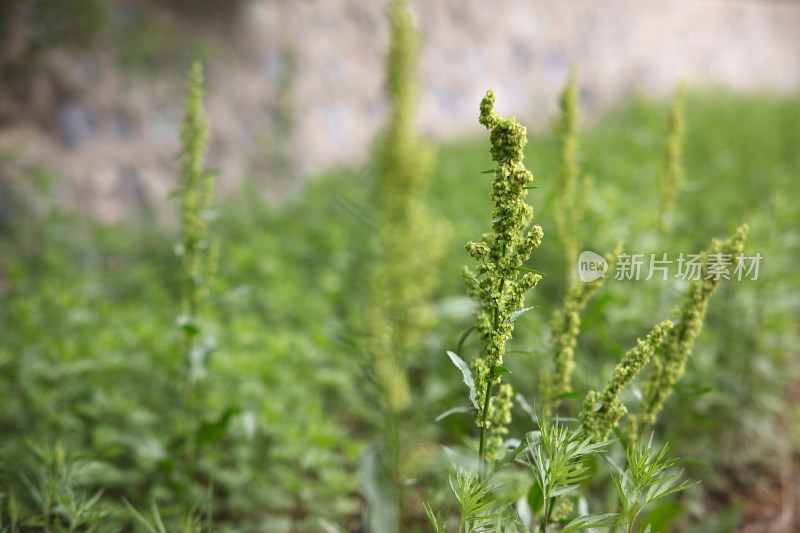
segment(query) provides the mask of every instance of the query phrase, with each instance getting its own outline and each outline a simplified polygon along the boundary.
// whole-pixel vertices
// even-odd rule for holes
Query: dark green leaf
[[[511,372],[511,371],[505,367],[501,365],[497,365],[493,367],[492,371],[494,376],[499,378],[500,377],[506,374],[512,373]]]
[[[197,430],[196,439],[198,445],[207,444],[218,440],[225,435],[231,418],[236,415],[242,412],[239,407],[230,407],[222,414],[218,420],[212,422],[208,421],[204,421]]]
[[[530,488],[528,494],[527,501],[533,515],[536,516],[542,508],[544,504],[544,496],[541,488],[538,483],[533,483]]]
[[[187,315],[180,315],[176,320],[176,325],[180,328],[190,336],[193,337],[199,334],[200,330],[199,326]]]
[[[665,532],[670,530],[669,525],[683,513],[683,506],[675,502],[669,501],[663,501],[653,506],[653,507],[642,521],[642,525],[646,525],[656,532]]]
[[[473,327],[468,328],[460,338],[457,345],[456,353],[462,353],[462,349],[464,343],[471,333],[471,332],[475,330],[475,326],[471,326]]]
[[[614,433],[626,449],[628,448],[628,443],[619,426],[615,426],[613,429]]]

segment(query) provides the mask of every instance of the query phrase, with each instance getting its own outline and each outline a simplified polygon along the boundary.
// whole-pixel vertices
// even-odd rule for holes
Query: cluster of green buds
[[[494,112],[495,95],[490,89],[481,101],[479,122],[490,130],[491,155],[496,164],[491,198],[496,205],[492,215],[492,232],[482,235],[482,242],[470,242],[464,247],[479,264],[475,273],[465,266],[462,272],[468,287],[468,294],[479,302],[475,326],[481,342],[481,356],[473,361],[472,366],[478,407],[477,423],[481,430],[481,458],[490,458],[504,431],[501,427],[509,422],[512,392],[509,385],[503,384],[497,396],[492,400],[492,387],[507,370],[502,366],[506,341],[511,338],[515,320],[523,311],[524,295],[537,284],[542,277],[540,273],[522,267],[534,248],[540,245],[543,234],[541,227],[537,225],[530,227],[533,209],[524,201],[534,176],[523,165],[523,149],[527,142],[526,129],[512,117],[502,118]],[[492,438],[487,447],[485,440],[486,430],[492,427]]]
[[[721,257],[734,262],[741,253],[748,231],[748,225],[742,225],[732,237],[724,241],[714,239],[710,248],[701,254],[701,274],[698,279],[693,281],[681,304],[672,312],[672,319],[656,325],[644,341],[640,340],[635,348],[628,352],[617,366],[613,377],[602,393],[590,391],[584,399],[583,408],[580,417],[585,429],[600,439],[605,439],[628,411],[618,398],[623,387],[632,381],[649,362],[648,372],[642,387],[642,396],[639,407],[639,414],[629,416],[625,431],[625,436],[635,442],[640,432],[640,423],[653,424],[664,403],[684,373],[686,364],[696,339],[702,330],[709,299],[718,287],[723,277],[715,275],[710,270],[709,257]]]
[[[681,304],[672,312],[676,325],[667,335],[663,343],[661,352],[653,359],[648,377],[643,385],[643,398],[641,404],[641,419],[644,424],[653,424],[664,403],[684,373],[686,362],[692,351],[695,341],[702,329],[710,297],[715,292],[723,278],[716,275],[709,275],[709,257],[723,257],[735,262],[742,252],[749,228],[745,223],[730,237],[723,241],[713,239],[710,248],[701,254],[702,274],[700,278],[692,282]]]
[[[390,112],[387,122],[376,140],[373,156],[375,180],[372,196],[376,226],[374,258],[370,265],[365,329],[368,333],[366,351],[371,359],[388,411],[400,413],[410,405],[411,395],[407,378],[408,367],[415,361],[410,355],[418,350],[421,339],[431,326],[430,302],[438,280],[438,268],[448,230],[430,211],[425,201],[434,161],[432,149],[415,128],[415,117],[418,107],[418,89],[414,79],[419,47],[419,34],[406,1],[394,0],[388,6],[390,37],[386,89],[390,105]]]
[[[617,365],[613,376],[602,393],[590,390],[584,399],[583,407],[580,417],[584,429],[600,441],[606,440],[610,433],[618,424],[620,419],[628,412],[626,407],[619,399],[623,387],[632,381],[651,359],[656,349],[663,342],[667,332],[672,330],[674,324],[668,320],[656,325],[644,340],[638,339],[637,346],[630,350]]]
[[[197,60],[193,65],[190,75],[188,94],[185,104],[185,114],[181,131],[181,151],[179,161],[179,193],[181,201],[182,240],[178,248],[182,263],[182,311],[181,324],[188,337],[195,335],[199,327],[197,323],[209,285],[215,273],[219,254],[219,242],[210,237],[210,225],[213,215],[211,209],[215,180],[215,172],[204,170],[204,159],[209,136],[209,123],[203,107],[203,87],[204,81],[202,64]]]
[[[585,201],[589,196],[594,184],[593,176],[586,176],[580,179],[580,169],[577,156],[579,147],[578,140],[579,113],[578,102],[577,71],[573,69],[560,97],[560,114],[556,123],[556,136],[559,150],[558,171],[556,175],[554,191],[554,224],[557,236],[562,246],[565,264],[572,266],[577,262],[580,243],[579,223],[585,210]]]

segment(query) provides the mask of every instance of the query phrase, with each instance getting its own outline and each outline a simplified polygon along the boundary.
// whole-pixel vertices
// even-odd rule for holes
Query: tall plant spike
[[[367,329],[371,338],[367,350],[375,363],[379,381],[386,392],[385,398],[391,411],[400,412],[409,405],[410,399],[405,373],[410,352],[416,347],[430,324],[429,304],[437,279],[437,266],[442,254],[441,242],[447,229],[429,212],[424,200],[432,169],[433,155],[430,148],[421,138],[414,125],[414,117],[417,107],[417,89],[414,78],[419,45],[419,36],[411,13],[405,1],[395,0],[388,5],[391,34],[386,87],[391,107],[390,118],[376,143],[374,154],[376,181],[373,192],[377,230],[377,257],[373,264],[369,282]]]
[[[586,196],[576,194],[580,169],[577,161],[579,112],[578,105],[577,72],[573,69],[560,98],[560,113],[556,126],[556,131],[559,148],[559,163],[555,188],[554,211],[554,222],[557,236],[562,245],[565,262],[571,266],[577,262],[579,242],[577,226],[585,206],[582,199]]]
[[[659,221],[662,231],[667,232],[671,231],[672,225],[671,218],[676,199],[685,178],[682,156],[685,133],[684,102],[684,88],[680,87],[674,97],[670,108],[668,120],[668,136],[663,161],[658,176],[660,217]]]
[[[643,398],[641,404],[641,421],[645,424],[653,424],[664,403],[684,373],[686,362],[691,353],[696,339],[702,330],[709,299],[716,290],[723,278],[709,273],[709,257],[715,256],[729,259],[733,265],[741,253],[750,228],[745,224],[738,228],[733,236],[724,241],[713,239],[710,248],[702,253],[701,262],[702,266],[701,279],[692,282],[681,304],[672,312],[676,325],[667,335],[662,345],[662,351],[654,358],[647,378],[643,386]]]
[[[429,212],[425,198],[433,166],[433,155],[429,146],[416,130],[414,122],[418,104],[417,87],[414,81],[419,48],[419,34],[406,0],[393,0],[389,3],[390,43],[387,64],[386,91],[390,107],[389,118],[374,146],[373,159],[375,179],[372,195],[376,228],[372,259],[368,264],[367,297],[363,328],[366,332],[364,350],[371,364],[383,413],[381,422],[384,456],[393,502],[370,502],[374,507],[394,506],[397,523],[380,523],[381,531],[403,531],[404,484],[402,415],[411,405],[412,394],[408,374],[422,340],[431,327],[430,303],[437,281],[440,261],[443,256],[446,228]]]
[[[188,95],[185,104],[185,116],[182,124],[179,180],[182,203],[182,264],[183,282],[182,297],[184,314],[189,321],[194,322],[207,288],[208,278],[215,268],[213,250],[209,243],[209,210],[213,196],[214,174],[204,170],[204,159],[209,136],[209,124],[203,108],[203,87],[204,81],[202,64],[198,61],[193,64],[190,75]]]
[[[185,441],[188,467],[191,472],[194,467],[196,451],[195,441],[196,397],[196,383],[205,373],[211,344],[196,342],[201,332],[200,316],[204,311],[205,301],[211,279],[215,272],[219,251],[218,242],[210,237],[211,205],[215,178],[214,173],[204,170],[204,158],[209,136],[209,124],[203,108],[203,70],[200,62],[195,62],[191,69],[183,123],[181,131],[181,151],[179,159],[179,180],[182,203],[182,241],[180,246],[182,283],[182,313],[178,322],[182,329],[181,351],[186,370],[184,398],[186,430],[188,435]]]
[[[540,399],[543,403],[546,414],[550,416],[554,410],[558,408],[562,397],[572,391],[571,377],[576,365],[574,359],[578,336],[580,332],[581,314],[591,297],[602,287],[606,280],[606,276],[590,282],[576,281],[567,292],[562,309],[555,312],[551,322],[551,334],[553,350],[554,371],[553,375],[545,366],[542,371],[539,390]],[[617,259],[622,250],[620,244],[613,252],[605,255],[605,259],[608,265],[608,272],[612,272]]]
[[[645,340],[637,339],[637,346],[630,350],[617,365],[613,376],[602,393],[590,390],[584,399],[583,406],[580,418],[585,430],[600,440],[605,440],[609,434],[617,425],[621,417],[627,413],[627,409],[619,399],[623,387],[632,381],[648,362],[656,349],[664,340],[665,336],[673,327],[673,323],[668,320],[656,325],[647,336]]]
[[[462,270],[468,289],[468,294],[478,301],[475,327],[481,342],[481,355],[471,363],[478,405],[477,422],[481,432],[479,453],[482,461],[493,457],[499,435],[497,425],[507,421],[511,395],[510,386],[505,384],[497,398],[492,400],[492,386],[506,370],[502,367],[506,341],[511,338],[516,312],[522,308],[525,293],[536,285],[541,278],[540,274],[532,272],[521,273],[520,269],[535,247],[540,245],[543,234],[541,227],[536,225],[526,230],[532,219],[532,209],[525,201],[527,184],[533,181],[533,176],[523,165],[523,149],[527,142],[526,129],[512,117],[504,118],[494,113],[495,95],[490,89],[481,101],[479,122],[490,130],[491,156],[496,163],[491,198],[496,204],[492,216],[492,231],[483,235],[481,242],[470,242],[464,247],[479,264],[475,274],[466,267]],[[487,429],[494,424],[493,439],[487,444]]]

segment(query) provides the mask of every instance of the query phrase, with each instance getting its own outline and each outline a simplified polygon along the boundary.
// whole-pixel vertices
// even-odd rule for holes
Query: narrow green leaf
[[[608,514],[595,514],[582,516],[575,519],[568,523],[561,531],[561,533],[568,533],[572,531],[578,531],[584,529],[596,527],[608,527],[616,525],[618,520],[618,514],[614,513],[610,513]]]
[[[537,274],[543,277],[545,276],[545,274],[537,270],[527,268],[523,267],[520,267],[516,268],[516,271],[526,273],[532,273]]]
[[[572,484],[553,488],[550,492],[550,498],[554,498],[572,491],[578,488],[580,486],[577,484]]]
[[[468,406],[458,406],[460,407],[455,407],[444,412],[436,417],[435,421],[438,422],[447,417],[453,414],[460,413],[471,413],[473,410],[473,408]]]
[[[677,463],[681,464],[685,464],[698,466],[708,471],[713,471],[714,469],[711,464],[700,460],[688,458],[686,459],[682,459]]]
[[[515,398],[517,403],[535,424],[539,424],[538,417],[533,408],[525,398],[520,393],[516,393]]]
[[[510,450],[499,459],[495,462],[495,466],[492,472],[487,478],[491,478],[494,474],[507,465],[513,462],[520,453],[527,447],[527,443],[525,441],[521,441],[514,449]]]
[[[456,354],[448,350],[447,353],[453,363],[462,373],[464,383],[466,384],[469,390],[469,398],[471,403],[476,410],[480,409],[477,403],[474,379],[470,370],[466,362],[465,362]]]
[[[527,190],[531,189],[537,189],[540,187],[536,186],[525,186],[522,188]]]
[[[464,344],[466,340],[472,332],[473,331],[475,330],[475,326],[470,326],[472,327],[468,328],[460,338],[457,345],[456,353],[462,353],[463,344]]]
[[[626,449],[628,448],[628,443],[619,426],[614,426],[613,431],[614,433]]]
[[[479,172],[482,174],[493,174],[495,171],[495,169],[488,169],[490,170],[486,170]]]
[[[674,389],[680,396],[685,397],[697,397],[702,396],[709,393],[713,391],[713,387],[707,386],[699,388],[683,387],[674,387]]]
[[[428,501],[423,503],[423,508],[429,520],[433,526],[436,533],[445,533],[445,525],[441,517],[441,513],[434,514],[434,513]]]
[[[533,309],[539,308],[541,306],[532,306],[530,307],[524,308],[516,311],[512,314],[511,321],[512,322],[513,322],[520,316]]]
[[[159,531],[140,513],[127,501],[127,499],[123,498],[123,502],[130,513],[141,526],[149,533],[159,533]]]

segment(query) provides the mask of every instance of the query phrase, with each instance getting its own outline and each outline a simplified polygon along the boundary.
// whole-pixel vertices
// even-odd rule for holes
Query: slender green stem
[[[485,462],[485,455],[486,433],[487,428],[486,426],[491,396],[491,391],[493,383],[491,376],[487,381],[484,404],[481,419],[480,441],[479,448],[480,467],[481,479],[485,476],[485,471],[486,467]]]

